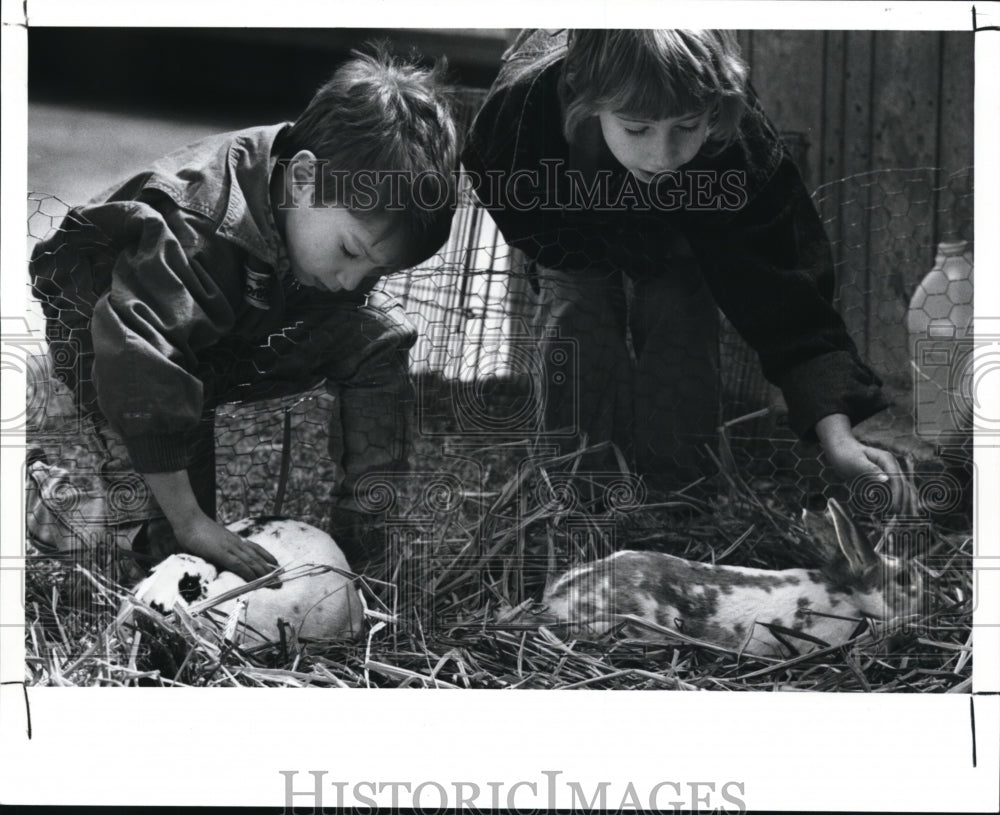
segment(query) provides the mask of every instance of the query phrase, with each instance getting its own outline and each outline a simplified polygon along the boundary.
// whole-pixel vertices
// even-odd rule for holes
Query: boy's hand
[[[197,503],[186,470],[146,474],[145,478],[183,550],[202,557],[221,569],[231,571],[247,581],[264,576],[278,565],[274,557],[262,547],[231,532],[208,516]]]
[[[207,516],[203,514],[179,528],[175,527],[174,531],[182,550],[197,555],[212,563],[220,569],[230,571],[247,581],[266,575],[278,565],[274,557],[264,548],[231,532]]]
[[[841,413],[822,418],[816,425],[816,431],[828,460],[837,473],[849,483],[861,476],[868,476],[888,485],[891,496],[891,511],[897,515],[909,507],[913,499],[895,456],[887,451],[866,445],[857,440],[853,434],[848,417]]]

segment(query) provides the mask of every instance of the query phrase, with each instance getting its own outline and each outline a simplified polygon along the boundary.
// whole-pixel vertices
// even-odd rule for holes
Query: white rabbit
[[[231,615],[240,600],[245,603],[238,620],[247,639],[256,642],[279,639],[278,619],[287,624],[301,637],[320,639],[341,639],[354,637],[362,630],[362,607],[354,581],[340,572],[351,572],[341,550],[330,536],[316,527],[289,518],[245,518],[229,525],[227,529],[266,548],[286,570],[286,576],[213,606],[226,616]],[[150,575],[136,586],[134,594],[137,599],[163,613],[171,612],[176,604],[188,607],[246,585],[246,581],[231,572],[218,572],[214,566],[201,558],[190,554],[176,554],[170,556],[152,569]]]
[[[923,595],[922,576],[914,564],[877,553],[862,530],[830,499],[825,515],[803,511],[807,530],[826,549],[827,561],[823,568],[774,570],[700,563],[657,552],[620,551],[608,557],[570,570],[545,589],[541,607],[529,608],[516,616],[514,621],[544,624],[571,635],[604,633],[628,614],[697,639],[755,655],[788,656],[847,641],[864,618],[887,620],[906,617],[918,611]],[[644,639],[663,639],[663,634],[644,626],[630,624],[629,631]]]

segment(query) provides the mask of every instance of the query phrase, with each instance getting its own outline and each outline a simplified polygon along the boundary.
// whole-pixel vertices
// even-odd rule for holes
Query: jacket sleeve
[[[113,429],[123,436],[134,466],[141,472],[173,471],[188,466],[187,437],[202,417],[204,386],[195,374],[199,352],[215,343],[234,326],[239,281],[218,277],[225,268],[231,276],[240,266],[211,257],[212,252],[233,251],[215,240],[210,251],[204,237],[212,226],[202,217],[178,208],[168,199],[158,195],[148,200],[105,204],[87,208],[86,217],[106,230],[115,248],[109,288],[96,300],[91,326],[94,346],[93,378],[100,407]]]
[[[765,377],[782,389],[789,409],[789,424],[800,437],[813,439],[815,422],[827,415],[845,413],[854,425],[889,405],[881,391],[879,378],[862,360],[841,318],[832,305],[835,281],[830,246],[817,213],[793,163],[786,155],[761,190],[736,215],[705,218],[707,224],[687,230],[717,303],[743,337],[758,353]]]
[[[464,153],[463,164],[481,205],[487,209],[508,245],[521,251],[529,258],[543,266],[558,268],[586,269],[600,264],[608,254],[607,230],[601,219],[579,209],[569,216],[562,210],[544,204],[552,197],[551,191],[534,184],[532,176],[522,175],[509,185],[485,180],[497,169],[488,165],[473,145],[469,145]],[[512,177],[495,175],[498,180]]]
[[[478,113],[468,134],[462,156],[462,164],[479,201],[490,213],[508,244],[543,266],[582,269],[599,263],[606,254],[606,229],[602,228],[600,215],[578,207],[568,213],[555,203],[567,194],[546,177],[555,167],[547,169],[543,160],[564,161],[567,147],[562,138],[559,102],[553,86],[558,73],[554,68],[510,84],[498,83]]]

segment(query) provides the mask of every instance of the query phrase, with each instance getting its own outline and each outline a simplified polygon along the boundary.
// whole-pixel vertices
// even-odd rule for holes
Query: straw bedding
[[[798,520],[801,495],[789,480],[755,476],[738,465],[724,434],[716,452],[718,474],[690,490],[663,496],[643,495],[623,472],[617,500],[580,470],[582,451],[559,457],[544,454],[526,440],[498,444],[463,436],[458,455],[443,436],[419,442],[413,459],[438,476],[436,489],[422,476],[396,486],[396,518],[409,518],[404,534],[395,536],[387,568],[364,575],[358,583],[366,613],[366,633],[355,642],[303,641],[283,626],[273,643],[252,648],[224,639],[225,620],[210,611],[164,615],[135,603],[119,580],[117,553],[97,550],[62,561],[29,554],[25,591],[26,681],[39,685],[502,688],[959,692],[971,690],[972,535],[969,514],[961,509],[932,519],[930,545],[919,555],[928,593],[925,615],[901,629],[877,632],[862,622],[851,642],[785,660],[742,654],[673,633],[661,633],[660,642],[630,639],[618,629],[596,640],[563,640],[550,631],[506,622],[512,611],[540,598],[544,585],[571,565],[599,558],[618,548],[657,549],[694,560],[777,569],[818,565],[818,555]],[[271,500],[275,485],[229,464],[246,454],[235,446],[220,455],[220,494],[246,508]],[[293,496],[315,488],[317,468],[313,464],[290,471],[286,512],[295,514]],[[316,433],[315,447],[321,448],[322,424],[298,423],[297,435]],[[262,445],[280,457],[280,445]],[[232,422],[246,429],[246,416]],[[867,524],[875,539],[882,531]]]

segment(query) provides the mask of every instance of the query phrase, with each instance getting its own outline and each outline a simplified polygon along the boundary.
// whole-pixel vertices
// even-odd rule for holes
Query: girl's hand
[[[231,532],[206,515],[202,514],[179,528],[175,527],[174,531],[182,550],[197,555],[212,563],[221,570],[228,570],[247,581],[266,575],[278,565],[274,557],[264,548]]]
[[[898,462],[891,453],[859,442],[853,434],[848,417],[843,414],[835,414],[822,418],[816,425],[816,431],[828,461],[841,478],[850,483],[862,476],[868,476],[888,486],[891,496],[891,512],[898,515],[907,508],[911,501],[910,493]]]

